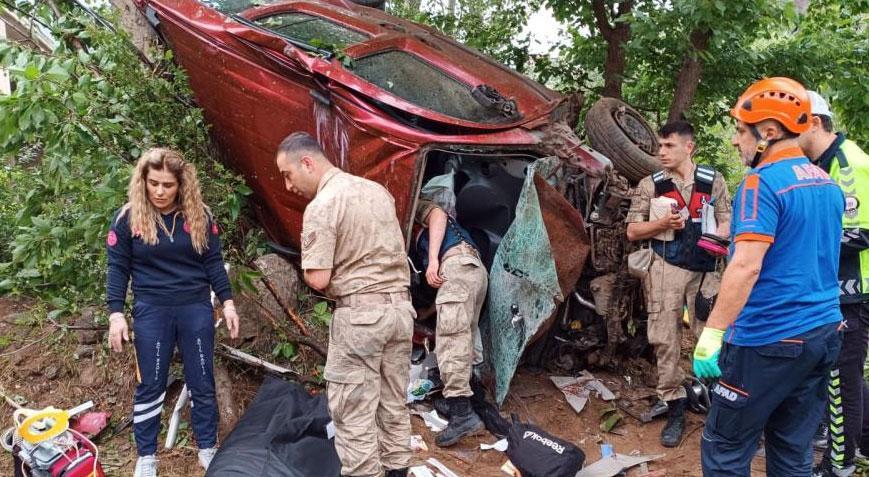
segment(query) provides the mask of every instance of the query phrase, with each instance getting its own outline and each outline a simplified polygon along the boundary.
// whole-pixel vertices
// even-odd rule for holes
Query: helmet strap
[[[760,164],[760,160],[764,152],[770,147],[782,139],[765,139],[760,133],[758,129],[755,125],[750,125],[750,130],[757,141],[756,150],[754,157],[750,165],[751,168],[756,168]]]

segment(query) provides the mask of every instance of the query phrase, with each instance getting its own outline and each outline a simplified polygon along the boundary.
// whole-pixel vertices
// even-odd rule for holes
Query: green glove
[[[704,327],[694,351],[693,369],[696,376],[700,378],[716,378],[721,375],[721,371],[718,365],[718,360],[725,330]]]

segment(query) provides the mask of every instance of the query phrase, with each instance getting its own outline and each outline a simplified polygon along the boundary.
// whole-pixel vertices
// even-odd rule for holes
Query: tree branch
[[[676,90],[668,115],[668,122],[680,120],[693,103],[702,73],[702,63],[699,53],[707,50],[713,33],[711,29],[705,28],[699,28],[692,31],[689,38],[691,47],[685,56],[677,80]]]
[[[596,24],[604,39],[608,42],[610,41],[612,34],[612,26],[610,25],[604,2],[604,0],[592,0],[592,6]]]

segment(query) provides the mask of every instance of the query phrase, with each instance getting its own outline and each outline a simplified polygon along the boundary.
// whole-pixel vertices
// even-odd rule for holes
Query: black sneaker
[[[815,449],[820,450],[825,450],[828,445],[829,429],[826,423],[822,423],[819,427],[812,439],[812,444]]]
[[[852,465],[843,469],[838,469],[833,467],[827,463],[822,462],[812,469],[812,477],[851,477],[856,472],[856,466]]]
[[[400,469],[397,469],[387,470],[385,474],[385,477],[407,477],[408,475],[408,468],[404,468]]]
[[[670,448],[678,446],[681,441],[684,432],[685,424],[685,415],[686,399],[682,398],[668,402],[667,422],[662,431],[660,441],[662,446]]]

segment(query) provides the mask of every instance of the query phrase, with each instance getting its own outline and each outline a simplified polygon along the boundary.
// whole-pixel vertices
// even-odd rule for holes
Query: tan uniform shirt
[[[626,219],[626,223],[645,222],[649,220],[651,199],[655,197],[655,187],[651,176],[646,176],[636,187]],[[722,175],[716,171],[711,194],[714,201],[715,218],[717,223],[730,222],[731,216],[731,204],[726,184]],[[685,181],[671,175],[665,169],[663,177],[672,179],[673,184],[682,196],[686,204],[690,202],[694,184],[694,170]]]
[[[336,298],[362,293],[407,291],[410,281],[409,269],[406,259],[405,245],[395,210],[394,199],[384,187],[372,181],[346,173],[334,167],[324,175],[320,182],[316,196],[308,205],[303,216],[302,245],[302,268],[306,270],[313,269],[332,269],[332,277],[325,291],[328,296]]]
[[[440,208],[436,203],[430,200],[425,199],[421,199],[418,203],[417,210],[415,216],[415,222],[424,227],[426,226],[426,220],[431,211],[437,208]]]

